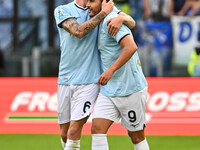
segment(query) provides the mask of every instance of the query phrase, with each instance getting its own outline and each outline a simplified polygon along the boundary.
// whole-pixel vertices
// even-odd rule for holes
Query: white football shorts
[[[99,85],[97,84],[88,84],[86,85],[58,85],[57,99],[58,103],[57,109],[58,117],[58,123],[61,124],[67,123],[71,121],[72,120],[80,120],[90,115],[93,109],[94,105],[95,102],[99,93]]]
[[[100,93],[97,99],[96,104],[94,108],[93,115],[93,119],[96,118],[102,118],[117,122],[121,119],[121,125],[125,127],[128,131],[139,131],[144,129],[146,120],[145,116],[146,108],[146,102],[148,94],[147,92],[147,88],[144,89],[140,91],[124,97],[108,97]]]

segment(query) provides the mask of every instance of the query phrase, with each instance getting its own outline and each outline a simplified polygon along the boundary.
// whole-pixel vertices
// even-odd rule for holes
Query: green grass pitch
[[[60,142],[60,136],[56,134],[0,134],[0,150],[62,150],[62,149]],[[200,136],[147,136],[147,139],[151,150],[200,150]],[[128,136],[119,136],[109,135],[108,138],[109,146],[110,150],[134,150],[133,146]],[[81,150],[91,150],[91,136],[89,135],[82,135],[81,140]]]

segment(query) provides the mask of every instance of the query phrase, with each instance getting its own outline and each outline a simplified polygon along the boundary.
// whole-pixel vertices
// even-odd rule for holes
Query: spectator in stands
[[[140,41],[141,32],[143,24],[143,0],[129,0],[130,9],[130,13],[131,17],[135,20],[137,24],[133,31],[131,32],[133,33],[135,42],[138,44]]]
[[[130,8],[130,14],[134,19],[134,20],[138,21],[136,20],[141,20],[143,16],[143,0],[129,0]]]
[[[170,0],[169,11],[169,15],[172,16],[177,14],[182,8],[185,2],[185,0]]]
[[[170,6],[169,10],[170,16],[175,15],[185,16],[189,16],[191,17],[196,15],[200,15],[200,0],[170,0]]]
[[[180,11],[179,10],[178,15],[186,15],[191,17],[196,15],[200,15],[200,0],[186,0],[184,5]]]
[[[191,54],[190,59],[190,61],[188,65],[188,72],[190,76],[195,77],[200,77],[200,31],[198,34],[198,42],[194,50]]]
[[[146,19],[150,19],[152,21],[160,21],[169,20],[169,10],[168,12],[169,8],[170,0],[143,0],[144,12],[144,16]]]

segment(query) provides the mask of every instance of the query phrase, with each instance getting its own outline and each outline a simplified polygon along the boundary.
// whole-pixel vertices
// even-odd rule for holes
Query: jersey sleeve
[[[109,14],[108,18],[107,16],[106,19],[104,21],[104,29],[106,32],[108,34],[119,43],[124,37],[131,34],[131,32],[129,28],[125,25],[123,24],[115,36],[111,36],[108,32],[107,29],[108,31],[108,27],[106,23],[108,19],[112,18],[117,16],[116,12],[112,12],[114,13]]]
[[[118,14],[122,11],[120,10],[115,6],[114,5],[113,11]]]
[[[67,6],[65,9],[63,6],[60,6],[58,7],[54,10],[54,14],[56,22],[56,23],[58,26],[58,27],[62,28],[62,22],[70,18],[75,18],[75,17],[71,15],[70,11]]]
[[[123,24],[122,26],[115,36],[112,37],[115,39],[119,44],[120,42],[125,36],[130,35],[130,30],[127,26]]]

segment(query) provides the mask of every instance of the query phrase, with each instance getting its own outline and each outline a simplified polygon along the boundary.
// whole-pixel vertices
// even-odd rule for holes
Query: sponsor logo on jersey
[[[140,123],[133,125],[135,124],[132,124],[129,126],[133,126],[135,129],[139,124]]]
[[[64,17],[62,10],[60,8],[57,12],[58,14],[58,18],[61,19],[62,19],[63,15]]]

